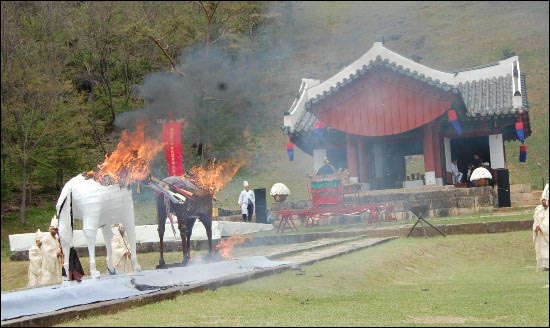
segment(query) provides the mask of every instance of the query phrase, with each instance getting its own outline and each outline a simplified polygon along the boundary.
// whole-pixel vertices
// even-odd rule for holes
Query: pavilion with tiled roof
[[[448,72],[439,71],[404,57],[386,48],[382,42],[375,42],[372,48],[356,61],[325,81],[303,78],[298,95],[284,117],[283,132],[301,149],[314,156],[315,171],[326,156],[336,166],[348,170],[352,178],[361,183],[368,183],[371,189],[401,188],[405,180],[405,156],[424,154],[425,185],[450,184],[451,159],[458,159],[460,170],[465,170],[474,153],[480,154],[494,169],[505,168],[504,141],[518,139],[515,123],[522,122],[525,138],[531,135],[524,75],[520,70],[518,57],[514,56],[485,66]],[[451,116],[456,116],[460,130],[453,127],[450,122]],[[322,139],[314,130],[322,130]]]

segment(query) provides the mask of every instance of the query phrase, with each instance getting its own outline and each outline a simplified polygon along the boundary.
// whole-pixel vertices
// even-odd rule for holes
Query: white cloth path
[[[150,293],[173,286],[193,286],[205,284],[211,281],[231,276],[249,274],[264,269],[289,266],[294,267],[296,263],[285,261],[272,261],[263,256],[254,256],[234,260],[204,263],[197,262],[185,267],[179,267],[157,270],[146,270],[134,275],[126,275],[102,276],[97,279],[83,279],[80,284],[73,281],[64,281],[62,285],[41,287],[6,293],[2,293],[1,302],[1,321],[7,320],[25,316],[47,313],[65,308],[92,303],[123,298]],[[139,286],[146,288],[137,288]]]

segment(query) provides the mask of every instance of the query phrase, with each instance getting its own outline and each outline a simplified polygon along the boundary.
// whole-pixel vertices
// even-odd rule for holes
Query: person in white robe
[[[537,265],[536,270],[539,271],[543,270],[548,272],[549,268],[549,211],[548,207],[549,195],[549,186],[547,183],[541,197],[541,205],[539,205],[535,208],[533,228],[533,239],[535,246]]]
[[[243,185],[244,187],[239,196],[238,203],[241,207],[242,218],[243,222],[251,222],[255,207],[255,196],[253,191],[249,189],[248,181],[244,181]]]
[[[463,174],[462,172],[458,170],[457,162],[456,158],[455,160],[452,160],[451,170],[453,177],[454,184],[455,183],[461,183]]]
[[[125,227],[121,222],[118,226],[117,233],[114,234],[112,241],[112,254],[113,262],[115,269],[115,273],[132,273],[133,269],[131,259],[132,254],[130,249],[130,245],[127,234],[125,234]]]
[[[35,241],[35,245],[31,246],[29,250],[29,257],[28,280],[28,287],[34,287],[38,286],[42,283],[41,279],[42,263],[42,248],[41,250],[43,234],[39,228],[36,233]]]
[[[58,220],[55,215],[50,224],[49,231],[42,239],[42,252],[43,256],[42,263],[42,278],[41,280],[43,285],[62,284],[62,272],[63,254],[62,252],[58,234]]]

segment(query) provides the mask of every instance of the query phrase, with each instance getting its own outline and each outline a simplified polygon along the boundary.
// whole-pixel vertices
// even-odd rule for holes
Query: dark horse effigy
[[[158,230],[160,241],[160,256],[158,268],[166,267],[163,255],[164,249],[163,244],[163,240],[166,224],[166,220],[171,211],[176,214],[181,239],[183,248],[183,257],[182,264],[186,265],[190,259],[190,240],[193,227],[197,218],[202,222],[206,230],[209,246],[208,257],[212,254],[213,249],[212,242],[212,204],[213,196],[208,192],[198,187],[188,180],[180,177],[171,176],[162,180],[163,184],[168,186],[173,192],[185,195],[185,201],[169,197],[164,193],[157,193],[156,202],[158,226]]]

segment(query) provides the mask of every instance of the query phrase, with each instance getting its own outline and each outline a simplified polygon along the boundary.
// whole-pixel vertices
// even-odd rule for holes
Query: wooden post
[[[355,136],[348,134],[346,134],[347,157],[348,167],[350,177],[354,177],[356,178],[358,177],[357,156],[357,141]]]
[[[366,158],[366,149],[367,145],[366,141],[364,137],[359,137],[358,144],[359,169],[359,182],[362,183],[368,183],[368,166]]]

